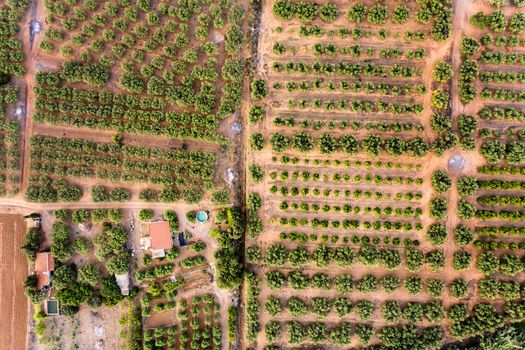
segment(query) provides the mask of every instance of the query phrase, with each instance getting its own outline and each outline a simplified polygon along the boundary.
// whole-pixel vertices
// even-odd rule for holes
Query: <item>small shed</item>
[[[54,271],[54,259],[50,252],[40,252],[36,254],[35,265],[35,270],[37,277],[37,289],[41,290],[41,289],[50,285],[50,279],[52,271]]]
[[[128,296],[130,291],[130,276],[129,272],[124,273],[126,274],[115,275],[117,285],[118,285],[121,291],[121,295]]]
[[[31,214],[25,218],[26,224],[26,226],[28,229],[33,228],[40,228],[41,224],[41,220],[40,216]]]

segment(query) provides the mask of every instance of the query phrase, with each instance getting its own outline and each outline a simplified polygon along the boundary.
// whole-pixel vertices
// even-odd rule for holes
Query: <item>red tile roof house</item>
[[[170,226],[168,221],[160,221],[156,222],[152,222],[148,224],[150,240],[150,248],[152,252],[152,257],[165,257],[165,250],[171,249],[173,246],[173,241],[171,233]]]
[[[50,285],[51,272],[54,271],[54,259],[50,252],[41,252],[36,254],[35,265],[35,271],[37,275],[37,289],[41,290],[42,288]]]

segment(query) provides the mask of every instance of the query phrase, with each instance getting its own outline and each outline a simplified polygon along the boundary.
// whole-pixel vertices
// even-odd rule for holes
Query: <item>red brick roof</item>
[[[155,222],[149,223],[150,239],[151,245],[151,249],[154,250],[168,249],[172,248],[173,244],[170,228],[169,222],[165,221]]]
[[[37,272],[37,289],[40,290],[45,286],[48,286],[50,283],[50,277],[49,273],[41,272]]]
[[[49,272],[54,270],[54,259],[52,255],[48,252],[42,252],[36,254],[35,265],[35,271],[38,272]]]

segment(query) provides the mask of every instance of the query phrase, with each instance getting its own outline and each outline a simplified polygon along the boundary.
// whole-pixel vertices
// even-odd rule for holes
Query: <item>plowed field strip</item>
[[[27,262],[20,248],[23,242],[23,238],[25,230],[25,222],[21,216],[13,215],[0,215],[0,321],[2,325],[0,328],[0,349],[19,350],[26,350],[27,310],[28,305],[27,300],[24,294],[24,280],[27,273]]]

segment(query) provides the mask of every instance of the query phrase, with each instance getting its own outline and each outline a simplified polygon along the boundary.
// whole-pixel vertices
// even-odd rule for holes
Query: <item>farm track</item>
[[[124,134],[124,145],[152,147],[166,149],[185,149],[189,151],[195,151],[217,153],[221,147],[211,143],[195,141],[190,142],[168,138],[163,136],[130,134]],[[58,128],[55,126],[43,124],[39,124],[36,128],[35,134],[48,136],[68,138],[69,139],[83,139],[98,143],[112,143],[112,137],[118,132],[105,130],[91,129],[81,129],[73,127],[61,126]]]
[[[21,192],[23,193],[27,188],[29,177],[29,155],[30,151],[29,140],[33,132],[33,122],[32,117],[34,113],[34,102],[35,96],[33,91],[35,70],[38,61],[34,57],[37,47],[34,43],[30,34],[30,23],[33,21],[41,21],[43,19],[42,8],[43,1],[37,0],[29,1],[30,7],[25,18],[22,22],[21,34],[23,45],[24,55],[29,63],[25,65],[26,71],[25,77],[26,91],[26,99],[25,104],[26,116],[22,135],[21,139],[22,147],[21,181],[22,185]]]

